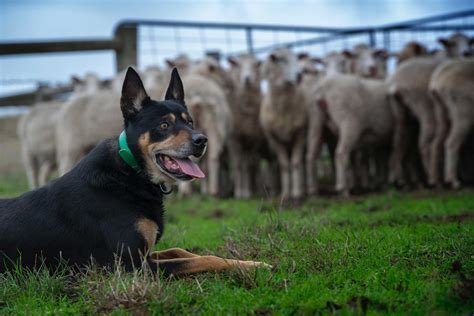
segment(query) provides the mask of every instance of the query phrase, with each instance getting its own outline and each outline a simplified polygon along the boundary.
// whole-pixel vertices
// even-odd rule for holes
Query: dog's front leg
[[[149,256],[151,260],[162,260],[169,259],[184,258],[188,258],[199,257],[199,255],[194,254],[180,248],[171,248],[166,250],[160,251],[151,252]]]
[[[198,257],[157,260],[150,260],[157,265],[159,270],[163,271],[166,276],[174,275],[175,276],[180,276],[205,272],[220,272],[226,270],[233,270],[237,269],[248,270],[260,267],[267,268],[271,268],[273,267],[263,262],[247,261],[242,261],[230,259],[225,259],[214,256],[196,256]]]

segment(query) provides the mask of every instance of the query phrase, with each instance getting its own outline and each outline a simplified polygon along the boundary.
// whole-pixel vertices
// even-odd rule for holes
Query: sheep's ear
[[[421,55],[425,53],[424,47],[421,45],[415,42],[413,44],[413,49],[414,53],[416,56]]]
[[[165,61],[167,65],[171,68],[177,67],[176,66],[176,65],[174,61],[170,59],[166,59]]]
[[[228,59],[227,60],[230,65],[234,67],[238,67],[239,65],[238,61],[233,57],[228,57]]]
[[[388,59],[389,55],[388,52],[382,49],[381,49],[374,51],[374,55],[375,57],[379,57],[383,59]]]
[[[324,63],[323,59],[317,57],[313,57],[312,59],[311,57],[311,62],[317,64],[324,64]]]
[[[145,101],[149,98],[146,92],[142,82],[137,72],[130,66],[127,70],[122,89],[122,93],[120,103],[123,116],[126,120],[128,119],[132,119],[139,111],[143,109]]]
[[[298,60],[300,60],[304,59],[309,58],[309,54],[304,52],[303,53],[299,53],[297,56]]]
[[[177,69],[173,68],[169,85],[167,91],[166,90],[165,100],[173,100],[178,102],[184,104],[184,90],[182,82]]]
[[[269,57],[269,58],[272,62],[276,62],[278,61],[278,57],[274,54],[270,54]]]
[[[262,61],[261,60],[257,60],[255,64],[256,69],[257,68],[260,68],[262,64]]]
[[[100,86],[103,88],[111,88],[112,83],[112,79],[104,79],[106,80],[101,80],[100,82]]]
[[[342,55],[348,58],[352,58],[355,57],[354,53],[352,53],[352,52],[348,50],[344,50],[343,52],[342,50]]]
[[[452,45],[452,42],[448,39],[444,38],[440,38],[439,37],[438,42],[441,44],[445,47],[447,48],[448,47]]]
[[[71,81],[73,85],[78,85],[83,83],[83,81],[78,77],[74,75],[72,76],[71,77]]]

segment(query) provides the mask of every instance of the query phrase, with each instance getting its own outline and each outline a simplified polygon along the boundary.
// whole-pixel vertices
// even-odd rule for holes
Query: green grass
[[[102,272],[92,269],[83,275],[71,277],[66,271],[50,272],[44,269],[36,272],[14,271],[0,276],[0,314],[51,314],[106,313],[121,314],[149,312],[153,314],[308,314],[337,312],[343,314],[363,313],[372,314],[390,313],[401,314],[465,314],[474,312],[474,190],[467,189],[459,192],[435,192],[423,191],[412,193],[391,192],[348,200],[313,198],[297,209],[282,209],[266,200],[220,200],[203,197],[193,197],[182,201],[172,197],[167,200],[167,224],[164,236],[156,248],[183,247],[199,254],[213,254],[225,257],[263,261],[275,266],[274,271],[258,270],[248,273],[238,271],[221,274],[205,274],[178,279],[168,279],[150,276],[145,270],[127,274],[120,271]],[[0,181],[0,196],[11,196],[25,189],[25,182],[12,177]]]

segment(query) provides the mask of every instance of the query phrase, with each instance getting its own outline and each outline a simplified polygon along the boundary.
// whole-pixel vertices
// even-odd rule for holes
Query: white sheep
[[[406,131],[407,127],[405,122],[409,112],[419,123],[420,127],[420,131],[418,139],[418,148],[423,165],[423,169],[428,176],[428,182],[432,185],[436,185],[438,181],[437,168],[431,167],[436,164],[437,157],[433,153],[439,151],[437,144],[435,149],[431,147],[433,139],[436,137],[435,133],[442,133],[442,130],[436,130],[436,123],[445,120],[441,117],[436,117],[433,103],[428,92],[428,87],[432,73],[447,57],[457,57],[463,55],[470,46],[466,44],[471,40],[466,36],[461,34],[454,34],[451,38],[439,40],[446,48],[443,54],[438,54],[432,57],[416,57],[401,63],[394,74],[388,80],[388,96],[391,102],[396,124],[393,144],[392,159],[392,167],[390,179],[393,182],[404,184],[402,162],[406,153],[406,146],[403,145],[406,140]]]
[[[277,156],[281,173],[282,199],[292,198],[298,200],[304,196],[304,150],[306,141],[307,113],[303,95],[298,87],[297,82],[299,71],[297,56],[286,48],[280,48],[271,53],[265,61],[262,67],[262,77],[268,81],[268,90],[263,98],[260,110],[260,123],[269,142],[270,146]]]
[[[55,128],[59,113],[64,103],[63,101],[51,101],[47,102],[41,102],[33,105],[32,109],[19,120],[17,131],[20,139],[22,150],[22,159],[27,175],[30,188],[33,189],[46,184],[51,173],[57,166],[56,152],[57,146],[55,136]],[[82,96],[93,94],[104,84],[94,73],[87,73],[83,80],[75,76],[72,77],[73,91],[71,95],[70,100],[76,99]]]
[[[437,128],[441,130],[436,134],[439,135],[433,142],[436,146],[440,146],[439,142],[444,140],[447,134],[447,138],[444,145],[444,154],[445,158],[444,169],[444,178],[447,183],[450,183],[453,188],[459,188],[461,185],[457,175],[457,169],[459,157],[459,150],[474,125],[474,58],[467,59],[456,59],[446,61],[436,68],[430,80],[429,89],[434,99],[437,111],[442,111],[435,116],[446,119],[441,121]],[[438,168],[439,157],[435,157],[432,168]],[[448,133],[448,123],[450,123],[450,128]],[[440,179],[435,178],[435,183]]]
[[[231,64],[230,75],[233,81],[234,91],[234,101],[231,107],[234,125],[231,129],[231,134],[229,144],[230,156],[233,165],[234,189],[234,196],[238,198],[247,198],[251,196],[252,192],[251,184],[256,182],[256,172],[258,168],[261,156],[262,147],[265,147],[265,138],[259,122],[259,115],[261,102],[262,98],[260,86],[261,81],[260,74],[260,70],[261,62],[252,55],[241,55],[243,56],[229,58],[228,61]]]

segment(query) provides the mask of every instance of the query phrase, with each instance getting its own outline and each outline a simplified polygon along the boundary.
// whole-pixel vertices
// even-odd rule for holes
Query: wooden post
[[[116,48],[116,68],[117,72],[118,72],[130,66],[137,66],[137,48],[138,44],[137,39],[137,25],[133,24],[123,24],[118,27],[115,32],[115,38],[119,43],[118,48]]]

